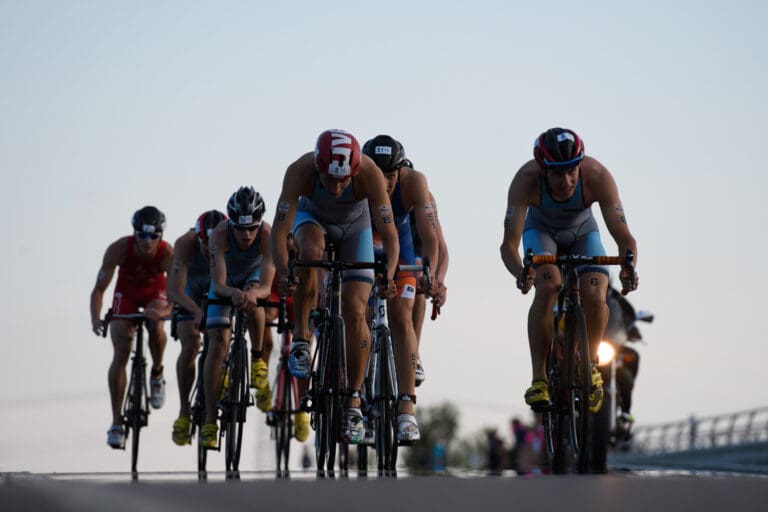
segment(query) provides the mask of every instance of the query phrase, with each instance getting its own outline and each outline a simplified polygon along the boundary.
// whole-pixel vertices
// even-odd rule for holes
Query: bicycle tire
[[[197,369],[197,376],[192,400],[191,413],[192,435],[197,434],[197,468],[199,478],[204,478],[207,471],[207,456],[208,450],[201,442],[201,436],[202,428],[205,423],[205,407],[204,384],[203,378],[204,372],[204,364],[207,353],[207,348],[208,342],[206,333],[203,342],[203,348],[198,358]]]
[[[394,409],[396,393],[392,388],[393,377],[389,359],[391,347],[388,343],[389,330],[382,326],[374,329],[375,343],[377,350],[375,356],[374,385],[374,400],[376,413],[374,417],[375,443],[377,458],[377,469],[380,475],[385,475],[394,469],[394,459],[396,459],[396,439],[393,428],[395,427],[396,418]]]
[[[248,386],[246,373],[247,347],[244,339],[237,339],[233,342],[235,346],[230,357],[229,372],[230,379],[226,397],[228,412],[226,419],[225,444],[225,466],[227,472],[236,474],[239,470],[239,464],[242,444],[243,426],[245,419],[245,412],[248,402]]]
[[[320,327],[320,334],[315,354],[315,369],[312,376],[313,400],[313,421],[315,429],[316,468],[319,473],[325,470],[328,451],[328,435],[327,416],[329,408],[326,383],[328,379],[326,375],[330,370],[328,361],[329,357],[330,343],[328,322],[324,322]]]
[[[342,442],[341,429],[341,422],[344,394],[346,390],[346,382],[344,371],[346,361],[345,352],[344,325],[340,316],[333,316],[331,336],[332,341],[329,361],[331,370],[328,375],[328,396],[329,400],[327,413],[328,439],[327,470],[333,473],[335,465],[337,450]],[[343,465],[340,469],[346,469]]]
[[[592,421],[593,415],[589,410],[589,396],[592,385],[591,375],[592,371],[592,366],[586,327],[586,321],[583,307],[579,302],[573,306],[572,317],[574,322],[572,333],[575,352],[574,356],[575,370],[575,379],[572,398],[574,415],[571,423],[572,429],[571,443],[574,453],[577,472],[582,473],[590,472]]]
[[[563,355],[566,349],[556,334],[547,358],[547,368],[550,398],[553,406],[543,414],[543,420],[544,434],[550,472],[557,474],[566,473],[566,442],[564,400],[562,391],[565,380]],[[555,323],[560,320],[556,316]]]
[[[145,368],[146,363],[144,360],[140,344],[137,342],[137,348],[133,358],[133,363],[131,369],[130,381],[128,394],[126,399],[125,418],[126,427],[131,436],[131,470],[134,475],[137,474],[140,439],[140,434],[141,428],[147,424],[146,418],[148,411],[145,402],[146,387]]]
[[[293,379],[286,365],[281,362],[278,372],[278,376],[274,414],[276,415],[274,429],[276,448],[276,454],[277,472],[283,471],[288,472],[289,468],[290,442],[293,435],[293,420],[291,412],[294,408],[294,398]]]

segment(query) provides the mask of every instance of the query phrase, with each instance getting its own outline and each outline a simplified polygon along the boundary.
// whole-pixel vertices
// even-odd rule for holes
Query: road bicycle
[[[225,466],[227,478],[239,478],[239,466],[242,448],[243,426],[246,421],[247,408],[255,404],[250,389],[250,375],[248,361],[248,343],[246,337],[247,328],[243,309],[235,308],[230,298],[209,298],[206,304],[226,306],[230,308],[230,315],[234,315],[234,327],[225,369],[220,387],[220,399],[218,404],[220,425],[219,440],[216,450],[220,450],[222,445],[221,441],[224,437]],[[283,307],[280,302],[273,302],[260,299],[256,302],[258,307]]]
[[[553,473],[589,472],[592,434],[592,415],[589,411],[589,395],[592,390],[592,363],[586,329],[586,322],[580,295],[580,268],[589,265],[622,265],[634,278],[633,263],[634,256],[630,250],[625,256],[582,256],[573,254],[549,255],[536,255],[529,249],[524,260],[524,268],[517,285],[522,289],[527,272],[533,265],[550,264],[557,265],[562,275],[562,285],[556,301],[556,309],[554,315],[554,334],[547,358],[547,372],[552,406],[542,411],[546,446],[550,468]]]
[[[371,324],[371,348],[366,367],[365,378],[362,389],[363,412],[367,422],[373,429],[373,442],[377,458],[377,469],[379,476],[395,476],[397,459],[398,446],[407,444],[397,441],[397,408],[399,396],[397,375],[391,331],[388,322],[387,301],[379,296],[375,286],[371,295],[373,318]],[[423,272],[427,283],[431,282],[429,258],[424,258],[423,263],[418,265],[398,265],[398,272]],[[364,473],[367,469],[367,448],[369,442],[358,445],[358,470]]]
[[[345,328],[341,312],[341,277],[344,270],[373,269],[378,273],[386,273],[384,265],[380,262],[346,262],[336,259],[336,245],[326,239],[326,259],[315,261],[304,261],[297,259],[293,253],[289,260],[289,278],[293,281],[296,267],[312,267],[324,269],[326,273],[326,294],[325,307],[319,308],[311,313],[311,318],[316,326],[319,334],[313,357],[313,369],[310,377],[309,406],[312,412],[312,422],[315,432],[315,446],[318,476],[324,476],[327,469],[328,476],[334,476],[337,445],[340,452],[340,467],[343,474],[347,472],[348,446],[342,442],[341,435],[343,407],[348,388],[346,361]]]
[[[113,320],[129,320],[136,326],[128,387],[124,402],[122,416],[126,439],[130,436],[131,440],[131,472],[135,478],[138,474],[137,468],[141,428],[148,426],[148,417],[150,413],[146,369],[147,362],[145,354],[144,335],[144,327],[148,325],[151,320],[142,312],[129,314],[115,314],[110,307],[103,321],[104,329],[102,335],[106,338],[109,324]]]

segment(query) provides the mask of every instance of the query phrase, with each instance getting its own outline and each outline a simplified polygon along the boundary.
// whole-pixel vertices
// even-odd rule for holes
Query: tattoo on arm
[[[504,228],[507,229],[512,221],[517,215],[519,208],[517,207],[508,207],[504,218]]]

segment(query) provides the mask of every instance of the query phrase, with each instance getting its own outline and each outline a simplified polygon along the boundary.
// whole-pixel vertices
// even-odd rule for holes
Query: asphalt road
[[[56,475],[0,474],[0,510],[4,512],[28,511],[171,512],[244,510],[320,512],[324,511],[407,512],[475,512],[479,510],[536,511],[575,511],[648,512],[652,511],[699,512],[736,510],[743,512],[768,510],[768,478],[755,476],[706,474],[674,474],[645,472],[588,476],[484,477],[469,478],[442,476],[363,480],[353,476],[348,479],[320,480],[304,475],[288,479],[276,479],[269,474],[246,475],[239,481],[228,481],[214,476],[206,482],[198,482],[195,475],[143,475],[135,482],[126,474],[94,475]]]

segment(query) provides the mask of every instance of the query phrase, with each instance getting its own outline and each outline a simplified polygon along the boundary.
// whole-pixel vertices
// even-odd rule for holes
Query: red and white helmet
[[[200,241],[207,246],[212,231],[221,221],[227,219],[227,216],[223,213],[217,210],[211,210],[205,212],[198,217],[195,226],[195,232]]]
[[[332,129],[322,132],[318,137],[315,149],[315,163],[321,173],[325,173],[333,178],[340,179],[356,175],[359,169],[361,154],[360,146],[356,138],[351,134],[341,130]]]

